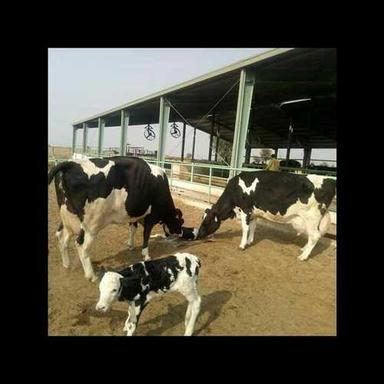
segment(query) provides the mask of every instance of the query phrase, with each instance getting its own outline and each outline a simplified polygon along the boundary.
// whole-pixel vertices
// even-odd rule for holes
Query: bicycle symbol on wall
[[[171,126],[170,132],[171,136],[175,138],[179,138],[181,135],[181,133],[176,123],[174,122]]]
[[[149,123],[144,129],[144,136],[147,140],[151,141],[155,139],[156,135],[154,131],[152,126]]]

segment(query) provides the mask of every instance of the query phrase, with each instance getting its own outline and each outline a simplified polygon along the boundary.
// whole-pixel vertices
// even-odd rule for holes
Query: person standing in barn
[[[276,159],[276,154],[272,154],[270,159],[266,166],[265,170],[275,171],[279,171],[280,163],[278,159]]]

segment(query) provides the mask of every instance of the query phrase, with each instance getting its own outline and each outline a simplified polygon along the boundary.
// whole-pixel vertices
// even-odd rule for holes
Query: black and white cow
[[[242,236],[240,250],[253,243],[257,217],[280,223],[290,223],[297,230],[298,234],[305,233],[308,237],[308,242],[301,250],[300,260],[306,260],[321,236],[325,234],[330,223],[328,208],[336,192],[336,180],[315,175],[306,176],[288,173],[265,171],[257,171],[255,172],[243,172],[231,179],[217,202],[210,209],[206,209],[198,234],[197,238],[201,239],[213,233],[219,228],[222,221],[237,216],[241,218],[242,228]]]
[[[197,257],[188,253],[178,253],[167,257],[135,264],[119,272],[105,272],[99,285],[100,294],[98,303],[96,305],[96,310],[106,312],[111,308],[112,303],[116,300],[128,302],[128,316],[123,330],[127,332],[127,336],[132,336],[136,328],[140,315],[147,304],[154,296],[170,291],[177,291],[184,295],[188,302],[185,320],[185,336],[191,336],[193,332],[195,322],[200,310],[201,299],[198,293],[197,286],[197,282],[199,271],[201,264]]]
[[[58,204],[60,208],[61,222],[56,234],[58,238],[64,267],[69,268],[68,243],[73,236],[77,235],[76,244],[81,262],[83,266],[86,278],[93,281],[97,281],[89,256],[89,249],[99,231],[110,224],[127,224],[143,220],[144,228],[144,239],[142,253],[145,260],[149,259],[148,242],[152,228],[158,223],[162,223],[170,234],[181,234],[183,221],[181,211],[175,207],[169,188],[168,180],[163,170],[159,167],[150,165],[142,159],[131,157],[114,157],[106,159],[71,160],[59,164],[49,172],[48,185],[54,177]]]

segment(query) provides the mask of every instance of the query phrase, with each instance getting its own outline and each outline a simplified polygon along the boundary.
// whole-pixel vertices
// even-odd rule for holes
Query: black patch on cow
[[[150,166],[142,159],[130,157],[115,157],[109,159],[89,159],[96,166],[103,169],[111,160],[115,163],[110,167],[107,178],[102,171],[90,177],[84,172],[81,165],[75,162],[68,162],[50,176],[55,175],[55,183],[58,202],[59,206],[65,203],[70,213],[76,214],[82,223],[84,219],[84,209],[86,202],[91,202],[99,198],[107,198],[114,189],[125,189],[129,195],[124,203],[128,215],[132,217],[143,216],[151,205],[151,225],[161,222],[166,224],[172,233],[181,234],[182,219],[178,218],[170,191],[167,177],[156,177],[152,175]],[[60,180],[62,187],[59,186]]]
[[[172,283],[177,279],[179,271],[183,270],[175,256],[170,256],[163,258],[135,264],[119,272],[118,273],[125,277],[121,278],[122,288],[119,298],[120,301],[125,300],[132,301],[139,293],[140,297],[134,301],[144,302],[146,301],[146,297],[149,291],[159,292],[160,291],[165,292],[169,290]],[[147,286],[144,290],[141,286]]]
[[[327,208],[325,207],[321,204],[320,205],[319,203],[318,208],[322,216],[325,216],[323,215],[327,212]]]
[[[121,287],[121,291],[118,300],[121,301],[133,301],[137,294],[142,292],[140,281],[141,283],[141,276],[135,275],[132,276],[126,277],[120,279]]]
[[[96,158],[92,158],[88,160],[95,164],[95,166],[99,168],[103,168],[107,165],[109,161],[105,159]]]
[[[65,203],[65,194],[64,190],[62,186],[62,174],[60,173],[59,172],[56,176],[54,181],[55,185],[57,201],[59,207]]]
[[[82,245],[84,242],[84,231],[85,230],[81,229],[77,237],[76,242],[80,245]]]
[[[297,174],[267,171],[258,171],[254,172],[243,172],[229,180],[226,188],[218,200],[200,226],[198,238],[202,238],[214,232],[219,228],[221,221],[235,217],[234,208],[239,207],[246,214],[250,214],[255,207],[265,212],[269,212],[274,215],[278,214],[285,215],[289,207],[299,201],[304,204],[308,203],[309,199],[314,192],[314,185],[306,176]],[[245,194],[239,183],[239,179],[243,180],[246,187],[250,187],[256,178],[258,179],[255,190]],[[215,224],[215,217],[219,220]],[[249,223],[248,216],[247,223]]]
[[[63,224],[61,221],[58,227],[57,232],[61,232],[63,228]]]
[[[194,228],[192,227],[182,227],[182,236],[180,238],[184,240],[193,240],[195,239]]]
[[[326,208],[328,208],[332,201],[336,193],[336,182],[334,179],[326,178],[327,179],[323,179],[323,182],[321,188],[317,188],[314,190],[314,194],[316,199],[319,203],[320,205],[325,204]]]
[[[243,172],[231,179],[223,193],[213,208],[217,213],[219,220],[224,220],[234,215],[233,210],[234,207],[239,207],[246,213],[252,212],[254,206],[259,209],[275,214],[279,213],[283,215],[287,212],[288,208],[299,200],[306,205],[315,188],[306,176],[294,174],[268,171],[258,171],[256,172]],[[248,194],[243,192],[239,184],[239,179],[243,180],[246,187],[250,187],[256,178],[258,179],[255,190]]]
[[[186,265],[186,270],[188,275],[192,277],[191,265],[191,261],[190,260],[187,256],[185,259]]]

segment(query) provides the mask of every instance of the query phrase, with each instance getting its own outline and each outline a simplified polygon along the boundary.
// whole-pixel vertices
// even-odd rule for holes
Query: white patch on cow
[[[163,169],[161,167],[154,165],[148,163],[149,167],[150,165],[152,175],[157,176],[155,177],[160,176],[164,178],[165,173]]]
[[[258,178],[255,178],[255,179],[251,185],[252,186],[246,187],[246,186],[244,181],[240,178],[239,179],[239,185],[243,191],[243,193],[250,195],[250,193],[255,191],[257,183],[259,182]]]
[[[208,213],[204,213],[202,219],[203,220],[206,218],[207,214]]]
[[[102,168],[97,167],[92,161],[86,160],[75,160],[75,162],[81,165],[83,172],[87,174],[89,178],[90,177],[97,174],[101,172],[102,173],[106,176],[107,176],[109,172],[111,167],[116,163],[112,161],[108,161],[108,163]]]
[[[247,214],[241,210],[240,211],[240,216],[242,227],[242,237],[241,242],[239,247],[240,249],[244,250],[247,243],[249,232],[249,224],[247,224]]]
[[[318,207],[318,203],[313,193],[309,198],[307,203],[302,203],[299,199],[287,209],[286,213],[282,216],[278,211],[277,215],[270,212],[261,210],[254,207],[252,214],[252,218],[260,217],[273,222],[282,223],[288,223],[292,224],[299,234],[305,232],[308,236],[308,242],[301,250],[302,252],[299,257],[299,260],[306,260],[322,234],[325,233],[325,228],[327,227],[329,215],[325,215],[327,216],[320,231],[319,230],[319,224],[321,223],[322,217]]]
[[[79,233],[81,228],[80,226],[81,224],[79,219],[78,216],[70,212],[65,204],[62,204],[60,208],[60,216],[64,227],[65,227],[71,232],[75,234]]]
[[[199,230],[198,228],[194,228],[193,231],[194,238],[196,238],[198,234]]]
[[[144,256],[144,260],[146,261],[150,260],[148,249],[148,247],[144,248],[142,250],[142,256]]]
[[[96,310],[105,312],[109,310],[114,300],[116,300],[118,296],[121,284],[120,280],[123,276],[115,272],[106,272],[103,277],[99,285],[100,294],[98,303],[96,305]]]
[[[91,202],[86,201],[84,208],[84,216],[83,225],[89,231],[93,233],[98,233],[101,229],[110,224],[122,224],[133,223],[147,216],[151,211],[152,208],[150,204],[142,216],[136,217],[130,217],[127,213],[125,206],[125,202],[128,196],[127,190],[123,188],[121,189],[113,189],[109,195],[105,198],[98,198]]]
[[[313,183],[315,188],[318,189],[320,189],[322,186],[324,179],[324,177],[319,175],[307,175],[307,178]]]

